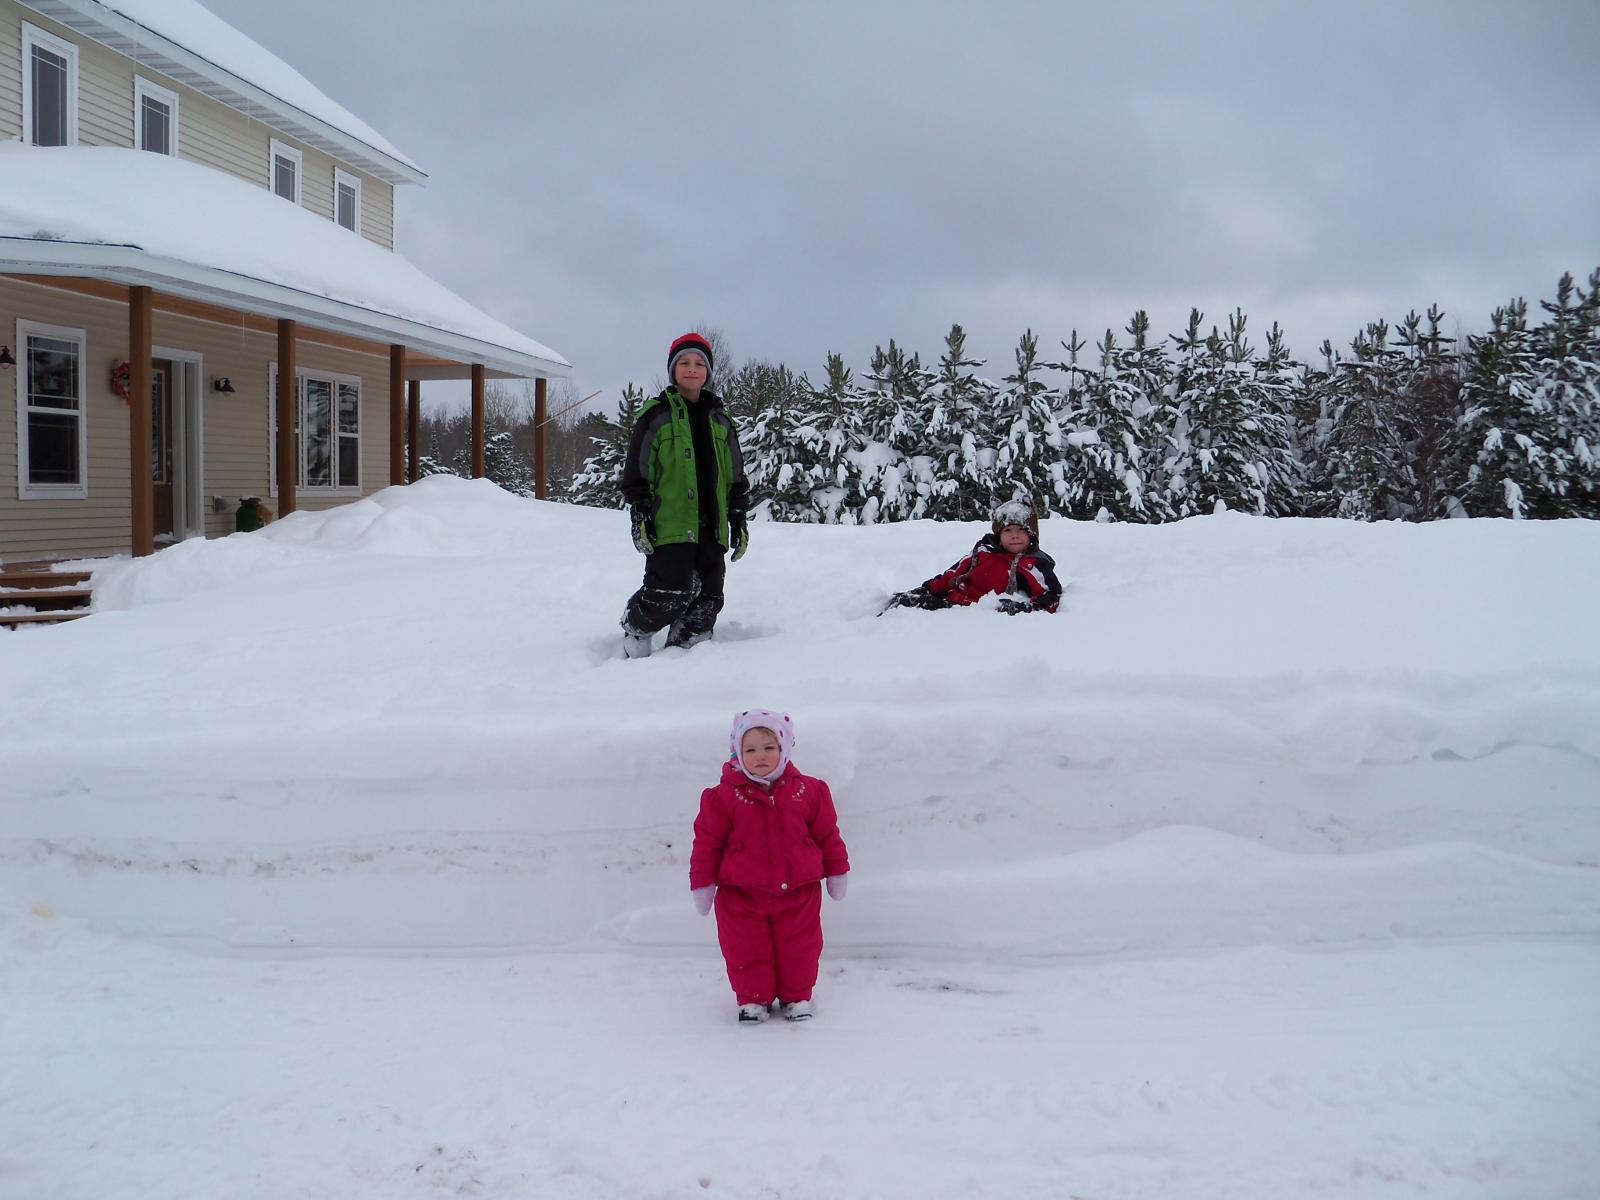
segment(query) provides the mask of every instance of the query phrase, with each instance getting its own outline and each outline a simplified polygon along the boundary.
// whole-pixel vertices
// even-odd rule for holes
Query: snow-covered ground
[[[874,615],[883,595],[947,566],[982,530],[927,523],[871,528],[756,526],[715,642],[630,663],[619,656],[616,617],[640,570],[620,514],[517,501],[489,485],[434,478],[354,505],[101,571],[94,618],[56,629],[0,634],[0,1198],[140,1197],[872,1197],[1593,1197],[1600,1184],[1600,526],[1580,523],[1441,522],[1417,527],[1213,517],[1153,528],[1045,523],[1068,590],[1061,615],[1010,619],[991,610]],[[812,1023],[737,1029],[711,922],[695,916],[687,894],[687,847],[699,790],[714,780],[733,712],[759,704],[795,713],[798,764],[832,783],[855,870],[848,900],[824,906],[828,945]]]

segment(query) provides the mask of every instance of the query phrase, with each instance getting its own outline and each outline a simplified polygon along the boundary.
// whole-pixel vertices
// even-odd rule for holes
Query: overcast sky
[[[625,382],[659,382],[669,340],[696,324],[721,329],[734,360],[759,357],[819,376],[829,350],[858,370],[889,337],[933,360],[954,321],[995,378],[1007,373],[1018,336],[1030,326],[1052,352],[1075,327],[1091,341],[1145,307],[1160,333],[1178,332],[1193,305],[1217,322],[1242,305],[1256,340],[1275,319],[1304,359],[1327,337],[1341,346],[1367,321],[1436,303],[1473,332],[1509,297],[1548,297],[1563,270],[1585,277],[1600,261],[1600,6],[1594,0],[1274,3],[795,3],[528,3],[522,0],[203,0],[384,134],[431,175],[426,186],[398,188],[398,250],[473,303],[570,358],[576,385],[610,410]]]

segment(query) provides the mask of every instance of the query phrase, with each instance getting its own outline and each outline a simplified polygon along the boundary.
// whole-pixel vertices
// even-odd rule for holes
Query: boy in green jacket
[[[733,561],[741,559],[748,545],[746,514],[749,489],[736,432],[720,398],[707,388],[714,360],[710,343],[697,333],[686,333],[671,343],[668,359],[670,387],[643,405],[635,418],[618,486],[631,509],[634,546],[647,557],[642,587],[629,599],[622,621],[625,654],[630,658],[647,656],[652,650],[651,634],[670,624],[667,646],[689,646],[710,637],[724,601],[725,554],[731,547]]]

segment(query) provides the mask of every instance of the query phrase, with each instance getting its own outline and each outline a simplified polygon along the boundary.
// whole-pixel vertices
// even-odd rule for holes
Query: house
[[[0,565],[150,551],[172,541],[231,533],[241,498],[258,497],[277,514],[335,506],[416,477],[420,381],[451,378],[472,380],[476,472],[482,475],[484,380],[531,378],[542,402],[545,381],[571,371],[561,355],[483,313],[395,254],[395,188],[427,180],[415,162],[283,62],[191,0],[0,0],[0,397],[14,389],[15,404],[0,401]]]

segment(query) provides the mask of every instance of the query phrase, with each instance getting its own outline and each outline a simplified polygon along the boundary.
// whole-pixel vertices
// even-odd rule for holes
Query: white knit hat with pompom
[[[795,741],[793,722],[789,714],[780,711],[757,708],[739,712],[734,719],[730,735],[730,757],[748,777],[759,783],[769,783],[780,777],[790,761]],[[779,741],[780,761],[771,775],[765,778],[754,776],[744,768],[740,752],[744,734],[754,728],[771,729]]]

